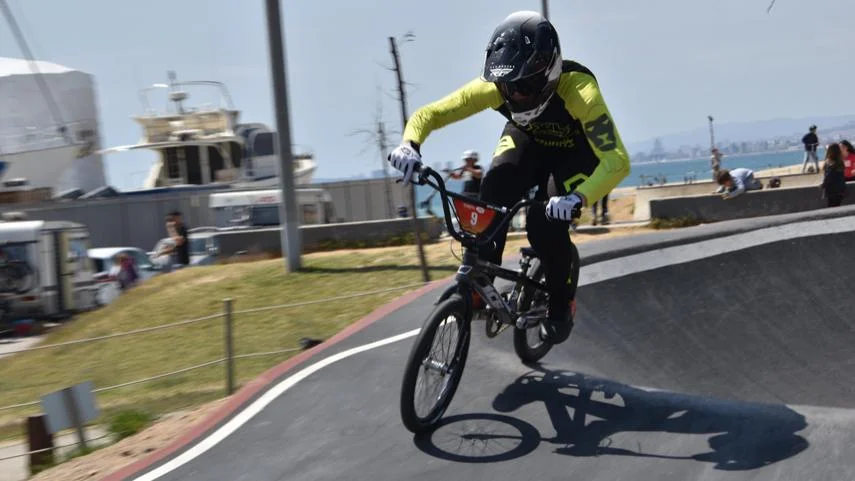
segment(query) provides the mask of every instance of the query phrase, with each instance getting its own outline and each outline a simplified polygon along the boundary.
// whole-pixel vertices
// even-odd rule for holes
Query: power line
[[[768,8],[767,9],[767,14],[770,13],[771,9],[772,9],[776,2],[776,0],[772,0]]]

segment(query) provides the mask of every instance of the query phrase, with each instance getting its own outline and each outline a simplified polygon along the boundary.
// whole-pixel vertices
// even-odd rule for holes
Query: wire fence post
[[[233,301],[230,297],[224,300],[224,318],[225,350],[226,372],[226,385],[227,395],[233,394],[234,390],[234,363],[233,340]]]
[[[49,466],[54,463],[54,443],[53,436],[48,432],[46,422],[46,416],[42,414],[27,417],[26,434],[28,439],[29,459],[29,466],[30,474],[36,474],[37,469],[45,466]]]

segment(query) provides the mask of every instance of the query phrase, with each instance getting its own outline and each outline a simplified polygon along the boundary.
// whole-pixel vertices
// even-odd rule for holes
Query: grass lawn
[[[315,300],[421,282],[421,274],[414,246],[310,254],[304,257],[304,270],[287,275],[281,259],[200,267],[156,277],[126,293],[106,308],[85,314],[48,334],[42,344],[51,344],[131,330],[220,313],[226,296],[234,299],[234,310]],[[18,354],[0,360],[0,406],[38,400],[45,393],[88,379],[100,388],[201,364],[224,356],[223,321],[215,319],[180,327],[114,339]],[[408,291],[404,290],[328,303],[234,315],[234,354],[272,351],[297,347],[299,338],[307,337],[326,339],[378,307]],[[131,407],[158,414],[194,406],[225,395],[223,363],[182,374],[97,394],[98,406],[107,414]],[[449,277],[459,266],[447,242],[426,245],[432,280]],[[300,351],[288,353],[237,360],[236,367],[237,382],[243,383]],[[20,423],[26,415],[41,411],[39,406],[0,411],[0,438],[21,435]],[[522,240],[509,240],[508,252],[526,243]]]
[[[322,299],[421,282],[421,274],[414,246],[316,253],[304,256],[304,270],[288,275],[280,259],[192,268],[154,278],[122,295],[109,306],[81,316],[48,334],[42,344],[51,344],[153,326],[220,313],[226,297],[234,299],[234,310]],[[189,325],[120,338],[24,353],[0,359],[0,406],[36,401],[42,394],[90,379],[96,388],[119,384],[208,362],[224,356],[223,321],[219,318]],[[403,290],[333,302],[235,315],[234,338],[235,355],[299,347],[298,340],[304,337],[327,339],[346,326],[407,291]],[[225,395],[225,365],[219,364],[182,374],[99,393],[96,399],[105,417],[129,407],[156,415],[193,407]],[[433,280],[451,276],[459,263],[451,254],[448,241],[425,246]],[[295,352],[236,360],[236,375],[239,386],[265,370],[300,352]],[[21,424],[27,415],[40,412],[39,406],[0,411],[0,439],[21,436]],[[512,255],[527,242],[524,237],[508,240],[506,255]],[[573,234],[577,243],[604,236]],[[638,230],[624,229],[612,235],[630,235]],[[460,253],[460,245],[454,244],[455,252]]]

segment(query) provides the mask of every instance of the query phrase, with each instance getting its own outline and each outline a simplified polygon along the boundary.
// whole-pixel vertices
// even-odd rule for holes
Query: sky
[[[769,0],[551,0],[548,14],[558,30],[564,57],[581,62],[594,72],[622,138],[629,143],[705,125],[710,113],[721,123],[792,117],[851,114],[855,62],[851,61],[853,1],[849,0],[778,0],[770,15],[766,13]],[[450,92],[480,74],[484,49],[495,26],[513,10],[540,10],[540,0],[365,0],[282,0],[294,150],[312,150],[319,165],[316,177],[343,178],[382,168],[380,155],[356,129],[373,129],[379,105],[388,131],[401,132],[401,115],[395,96],[388,36],[398,37],[410,111]],[[37,58],[88,72],[95,76],[104,147],[136,143],[141,131],[130,117],[142,111],[136,91],[153,83],[166,82],[166,70],[176,70],[179,80],[217,80],[226,83],[243,120],[276,126],[263,0],[148,0],[144,3],[107,0],[64,2],[53,0],[8,0]],[[456,161],[464,150],[476,149],[487,159],[499,136],[504,119],[489,110],[433,133],[421,150],[427,163]],[[123,189],[141,185],[155,155],[149,151],[111,154],[105,160],[109,183]],[[24,57],[4,22],[0,26],[0,56]],[[402,43],[406,32],[414,33],[414,41]]]

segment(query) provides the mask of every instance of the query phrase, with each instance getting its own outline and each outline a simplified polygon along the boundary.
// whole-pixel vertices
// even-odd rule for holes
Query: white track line
[[[222,426],[198,443],[194,445],[175,458],[155,469],[136,478],[135,481],[153,481],[174,470],[209,450],[230,435],[262,410],[279,396],[310,375],[334,363],[359,353],[373,349],[415,336],[419,333],[421,329],[416,329],[368,344],[360,346],[332,355],[304,368],[295,374],[282,381],[266,392]]]
[[[600,262],[581,269],[583,274],[580,279],[580,286],[608,280],[671,265],[684,263],[757,246],[791,239],[855,231],[855,216],[802,222],[766,228],[714,239],[649,251]],[[279,396],[307,377],[334,363],[354,355],[415,336],[419,333],[419,328],[368,344],[352,348],[330,356],[304,368],[275,385],[218,429],[171,460],[155,469],[135,478],[134,481],[154,481],[201,455],[222,441],[246,423]]]

